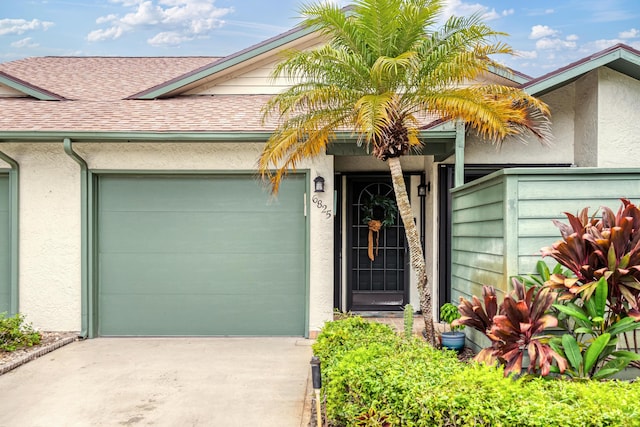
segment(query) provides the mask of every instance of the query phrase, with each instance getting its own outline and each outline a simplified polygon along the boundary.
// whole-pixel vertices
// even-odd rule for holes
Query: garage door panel
[[[292,265],[305,265],[304,253],[283,257],[268,257],[263,255],[247,254],[243,256],[227,254],[154,254],[150,255],[132,254],[105,254],[101,260],[102,280],[110,284],[108,290],[100,289],[104,293],[124,293],[128,292],[139,293],[144,290],[148,293],[179,293],[183,288],[198,293],[230,292],[225,287],[232,286],[233,291],[247,295],[258,293],[263,289],[271,289],[275,292],[300,288],[304,290],[305,278],[301,271],[290,267]],[[188,276],[183,272],[189,272]]]
[[[261,214],[251,213],[239,213],[143,212],[107,212],[101,215],[100,245],[105,252],[181,252],[194,253],[206,251],[228,251],[240,253],[270,251],[282,253],[298,252],[304,249],[304,239],[287,239],[286,236],[297,230],[303,230],[304,218],[302,214],[290,215],[273,212]],[[281,239],[273,239],[274,235],[285,237]],[[144,235],[145,239],[140,239],[140,235]]]
[[[253,177],[247,177],[240,179],[236,176],[198,177],[154,177],[153,181],[146,177],[134,178],[126,177],[109,177],[110,192],[101,194],[101,201],[108,211],[168,211],[247,212],[267,212],[277,206],[279,210],[300,212],[304,209],[295,181],[302,181],[301,177],[292,176],[290,182],[284,182],[277,197],[271,197],[267,188]],[[301,203],[291,203],[295,199]],[[247,203],[252,200],[256,203]]]
[[[185,335],[186,330],[191,335],[303,335],[303,323],[297,322],[282,323],[282,318],[297,318],[304,317],[304,306],[298,305],[299,295],[286,294],[281,296],[276,304],[265,305],[261,299],[257,298],[244,302],[240,307],[235,296],[231,295],[214,296],[208,295],[185,295],[168,298],[161,295],[106,296],[104,302],[107,311],[101,325],[102,329],[122,331],[121,335]],[[197,319],[183,314],[179,307],[189,307],[194,311],[199,313]],[[118,307],[117,311],[109,312],[110,307]],[[131,325],[136,325],[135,331],[131,333]],[[149,306],[144,310],[140,310],[140,306]],[[250,313],[258,313],[260,316],[251,316]]]
[[[182,176],[108,176],[99,178],[98,197],[98,322],[100,335],[304,335],[306,307],[306,220],[304,216],[304,194],[307,180],[298,174],[287,179],[277,198],[273,198],[253,176]]]

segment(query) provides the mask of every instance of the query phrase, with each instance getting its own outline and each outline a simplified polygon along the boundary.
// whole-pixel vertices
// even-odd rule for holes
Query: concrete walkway
[[[0,426],[34,427],[39,426],[196,426],[299,427],[308,421],[305,405],[311,357],[310,341],[300,338],[100,338],[73,343],[0,376]]]

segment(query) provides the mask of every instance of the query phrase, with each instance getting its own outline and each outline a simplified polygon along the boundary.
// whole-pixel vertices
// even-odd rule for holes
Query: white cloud
[[[557,38],[542,38],[536,41],[536,49],[543,50],[553,50],[574,49],[578,46],[575,41],[568,40],[564,40]]]
[[[157,34],[153,37],[147,40],[150,45],[155,46],[177,46],[186,41],[192,40],[194,37],[188,37],[181,34],[177,32],[163,32]]]
[[[490,21],[498,19],[500,16],[500,14],[493,9],[490,11],[488,11],[483,14],[482,17],[485,21]]]
[[[206,37],[214,30],[224,24],[223,17],[232,12],[233,8],[219,8],[214,5],[215,0],[109,0],[125,7],[129,12],[121,16],[112,14],[98,18],[97,24],[107,24],[111,27],[92,31],[86,38],[90,41],[100,41],[119,38],[126,33],[145,30],[156,32],[153,36],[148,39],[148,43],[154,46],[168,45],[173,46],[198,37]]]
[[[627,31],[623,31],[618,34],[619,37],[623,39],[630,39],[640,37],[640,31],[637,29],[633,28]]]
[[[108,40],[114,40],[119,38],[123,33],[123,29],[119,27],[112,27],[105,30],[95,30],[91,32],[87,35],[87,41],[94,42]]]
[[[501,12],[496,11],[495,8],[491,9],[479,3],[468,3],[461,0],[448,0],[444,5],[443,10],[443,14],[445,18],[452,16],[468,16],[474,14],[480,14],[483,20],[488,21],[494,20],[502,17],[511,15],[515,13],[514,9],[506,9]]]
[[[582,46],[581,51],[590,54],[606,49],[612,46],[617,44],[624,43],[624,41],[619,39],[600,39],[598,40],[592,41]]]
[[[536,25],[531,28],[531,32],[529,36],[530,39],[537,39],[545,37],[555,36],[559,34],[559,31],[553,29],[545,25]]]
[[[109,15],[97,18],[96,21],[97,24],[101,24],[110,22],[115,21],[118,19],[118,16],[114,14],[111,14]]]
[[[123,6],[128,7],[134,6],[138,5],[144,1],[145,0],[108,0],[112,3],[122,4]]]
[[[534,59],[538,57],[538,55],[537,51],[527,51],[517,50],[515,51],[514,52],[515,56],[526,59]]]
[[[0,36],[2,35],[15,34],[20,35],[28,31],[41,30],[46,30],[55,24],[52,22],[46,21],[42,21],[35,19],[28,21],[24,19],[0,19]]]
[[[571,41],[577,41],[579,38],[579,36],[575,34],[571,34],[566,37],[566,40]]]
[[[489,21],[497,19],[511,15],[515,13],[514,9],[503,10],[500,14],[494,9],[491,10],[486,12],[482,14],[482,19],[486,21]]]
[[[17,48],[34,48],[39,46],[39,44],[34,42],[32,38],[28,37],[11,43],[11,46]]]

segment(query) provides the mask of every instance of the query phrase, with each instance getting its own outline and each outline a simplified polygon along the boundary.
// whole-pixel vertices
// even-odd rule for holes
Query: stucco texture
[[[80,178],[77,164],[63,152],[62,144],[14,144],[4,145],[4,151],[20,164],[19,219],[19,309],[34,326],[43,330],[76,331],[81,330],[81,310],[80,285],[81,265]]]
[[[80,169],[77,163],[64,153],[62,141],[58,144],[40,143],[3,145],[3,150],[20,163],[20,262],[19,285],[20,310],[34,326],[43,330],[65,330],[80,331],[82,327],[81,316],[81,214]],[[195,171],[219,172],[232,171],[254,173],[257,159],[262,147],[259,143],[78,143],[73,147],[87,162],[90,170],[97,173],[114,171]],[[311,204],[307,210],[310,220],[310,254],[309,331],[317,331],[331,318],[333,305],[333,220]],[[299,166],[300,171],[308,170],[311,183],[316,176],[321,175],[326,179],[327,191],[320,197],[327,206],[333,207],[333,157],[323,156]]]
[[[637,114],[640,109],[640,81],[605,67],[598,69],[599,84],[598,91],[598,167],[637,167],[640,156],[640,134],[638,130]]]
[[[508,138],[501,146],[496,146],[482,140],[472,131],[468,132],[465,147],[465,164],[573,164],[573,145],[574,141],[573,128],[574,114],[572,88],[564,87],[539,98],[548,105],[551,111],[552,133],[554,137],[550,145],[543,145],[533,136],[526,138],[526,143],[515,137]],[[452,156],[447,162],[453,162]]]

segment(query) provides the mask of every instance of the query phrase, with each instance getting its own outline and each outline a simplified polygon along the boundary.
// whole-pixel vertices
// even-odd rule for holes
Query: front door
[[[407,265],[408,260],[404,228],[398,214],[390,176],[354,176],[347,179],[347,307],[348,311],[379,310],[401,310],[408,301],[408,290]],[[371,219],[378,221],[371,224]]]

